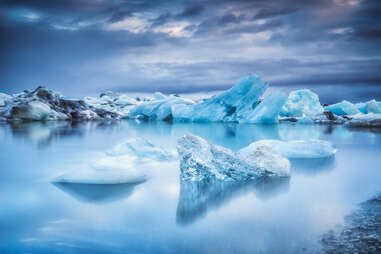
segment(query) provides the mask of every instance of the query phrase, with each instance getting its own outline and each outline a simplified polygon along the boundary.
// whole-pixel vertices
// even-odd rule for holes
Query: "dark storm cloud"
[[[281,0],[277,1],[259,0],[162,1],[54,0],[6,0],[0,2],[1,21],[0,26],[0,90],[15,92],[41,84],[57,89],[70,94],[96,92],[109,89],[117,89],[123,91],[146,91],[163,90],[167,92],[188,92],[224,89],[230,86],[241,76],[255,72],[276,86],[301,85],[313,86],[320,85],[348,84],[354,86],[365,83],[376,86],[381,84],[381,78],[379,73],[381,57],[381,28],[380,24],[381,2],[370,0]]]

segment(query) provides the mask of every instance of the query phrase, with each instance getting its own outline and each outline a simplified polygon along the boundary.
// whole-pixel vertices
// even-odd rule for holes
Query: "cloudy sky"
[[[374,96],[381,96],[381,0],[264,0],[242,1],[212,0],[208,1],[78,0],[0,0],[0,90],[11,93],[33,88],[41,84],[69,95],[93,94],[106,90],[126,92],[144,92],[159,91],[180,93],[209,91],[229,88],[239,77],[255,72],[275,87],[325,87],[330,89],[344,86],[360,92],[365,87],[371,88]]]

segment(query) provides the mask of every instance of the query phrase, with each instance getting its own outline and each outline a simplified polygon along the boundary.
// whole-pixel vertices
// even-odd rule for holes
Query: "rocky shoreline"
[[[352,253],[381,253],[381,194],[379,194],[371,199],[360,204],[359,208],[346,217],[344,225],[323,235],[321,242],[323,246],[323,253],[331,254]]]

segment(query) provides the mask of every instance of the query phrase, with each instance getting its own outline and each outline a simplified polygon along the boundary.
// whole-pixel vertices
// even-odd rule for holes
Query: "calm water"
[[[368,131],[351,131],[340,126],[334,127],[327,126],[282,124],[278,126],[267,126],[224,124],[197,124],[137,123],[132,120],[114,124],[87,123],[73,126],[67,123],[35,123],[12,125],[6,124],[0,125],[0,253],[315,253],[320,251],[320,236],[342,222],[344,218],[359,202],[364,201],[381,190],[381,134]],[[96,157],[128,137],[141,136],[169,150],[175,149],[177,138],[188,132],[198,135],[214,143],[237,150],[259,139],[280,139],[284,140],[318,138],[331,141],[339,150],[334,160],[292,161],[292,174],[289,179],[254,182],[241,185],[217,183],[183,183],[179,181],[178,162],[166,163],[148,170],[151,176],[148,181],[137,185],[108,185],[52,184],[51,180],[58,175]]]

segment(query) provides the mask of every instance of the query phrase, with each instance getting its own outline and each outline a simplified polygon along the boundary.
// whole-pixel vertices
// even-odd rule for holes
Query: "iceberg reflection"
[[[58,188],[71,196],[82,202],[91,203],[97,203],[101,204],[115,201],[129,197],[133,192],[136,185],[141,183],[132,183],[110,184],[95,184],[77,183],[55,182],[53,184]]]
[[[332,171],[335,166],[336,166],[335,158],[336,157],[332,156],[331,157],[323,158],[308,158],[290,159],[291,165],[291,171],[295,173],[307,175],[315,175],[326,172]]]
[[[188,181],[180,180],[180,195],[178,203],[176,221],[178,225],[187,225],[192,224],[206,215],[209,210],[212,210],[222,206],[232,200],[251,191],[255,193],[257,197],[263,200],[266,200],[288,191],[290,178],[283,178],[264,178],[259,180],[241,181],[224,181],[213,178],[208,178],[201,181]]]
[[[58,142],[60,139],[68,137],[83,137],[89,130],[97,128],[103,128],[111,126],[117,123],[114,121],[86,122],[84,123],[80,122],[58,121],[49,121],[45,122],[12,122],[8,125],[1,127],[7,128],[10,133],[13,137],[20,138],[29,142],[36,144],[39,149],[43,148],[47,148],[55,142]]]

